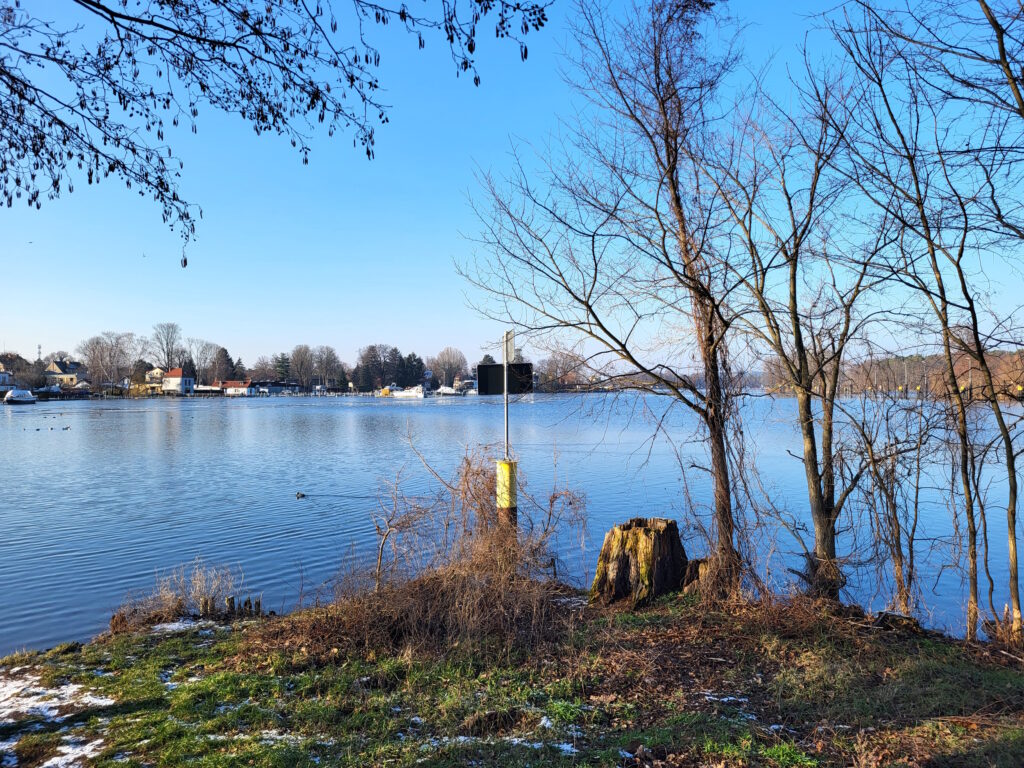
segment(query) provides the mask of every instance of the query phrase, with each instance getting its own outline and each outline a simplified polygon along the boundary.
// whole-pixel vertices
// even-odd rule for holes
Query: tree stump
[[[687,559],[675,521],[661,518],[635,518],[613,528],[606,534],[599,558],[595,577],[591,591],[591,599],[605,603],[628,598],[634,607],[646,604],[658,596],[681,588],[687,567]]]

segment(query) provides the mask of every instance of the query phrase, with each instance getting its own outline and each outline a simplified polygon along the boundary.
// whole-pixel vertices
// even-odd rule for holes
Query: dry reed
[[[510,529],[499,521],[495,508],[493,455],[485,451],[466,453],[453,479],[447,480],[431,470],[440,485],[432,495],[412,498],[401,493],[401,477],[387,487],[374,518],[380,544],[372,573],[353,572],[341,579],[332,605],[284,617],[264,626],[251,639],[262,648],[291,649],[312,660],[332,657],[342,652],[464,652],[494,656],[537,647],[564,638],[578,614],[569,608],[567,597],[573,591],[554,578],[553,538],[558,530],[583,524],[584,498],[565,488],[555,488],[545,499],[534,499],[520,483],[518,529]]]
[[[206,564],[202,559],[198,558],[188,566],[180,566],[167,573],[157,575],[155,586],[151,592],[130,594],[111,618],[110,631],[115,634],[134,630],[190,616],[223,614],[227,597],[232,597],[244,587],[244,577],[240,570]]]

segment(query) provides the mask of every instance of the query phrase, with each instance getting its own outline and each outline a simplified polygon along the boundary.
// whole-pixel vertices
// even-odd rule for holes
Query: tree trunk
[[[624,524],[616,526],[606,534],[599,558],[591,593],[592,600],[608,603],[628,598],[634,607],[648,603],[658,596],[681,588],[687,565],[687,559],[675,521],[659,518],[634,518]]]
[[[807,571],[803,576],[811,593],[816,596],[838,601],[840,591],[845,581],[837,559],[834,513],[822,491],[822,478],[819,468],[814,418],[809,386],[797,388],[797,404],[803,443],[803,455],[810,510],[814,531],[814,549],[807,564]]]

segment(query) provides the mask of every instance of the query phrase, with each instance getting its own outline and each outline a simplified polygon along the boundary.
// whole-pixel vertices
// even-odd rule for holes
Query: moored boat
[[[15,388],[7,392],[3,399],[4,405],[26,405],[36,403],[37,397],[29,390]]]
[[[425,391],[423,385],[417,385],[417,386],[400,389],[391,390],[390,395],[392,398],[401,399],[423,399],[425,396]]]

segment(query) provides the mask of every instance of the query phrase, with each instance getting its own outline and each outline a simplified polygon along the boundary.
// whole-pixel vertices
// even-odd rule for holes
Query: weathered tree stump
[[[606,534],[598,562],[596,574],[591,590],[591,600],[608,603],[628,598],[634,607],[646,604],[658,596],[681,588],[687,567],[687,559],[675,521],[661,518],[634,518],[624,524],[616,526]]]

